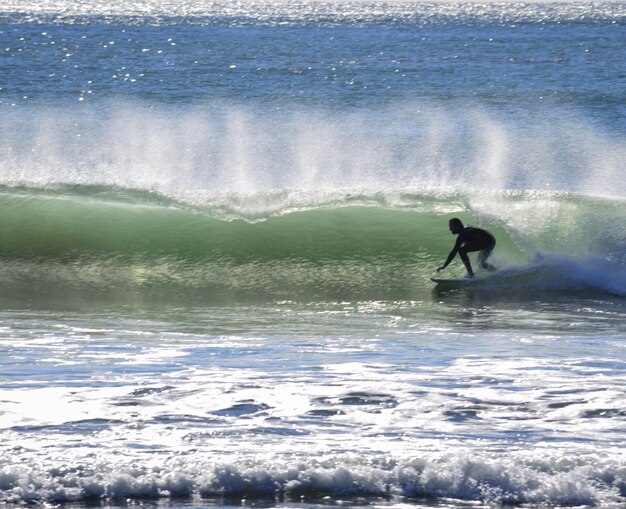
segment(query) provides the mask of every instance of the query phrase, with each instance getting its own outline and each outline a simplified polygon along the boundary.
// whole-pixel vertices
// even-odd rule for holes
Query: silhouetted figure
[[[437,268],[437,272],[444,270],[451,262],[458,252],[467,270],[466,278],[474,278],[474,273],[469,259],[466,253],[480,251],[478,258],[479,265],[484,269],[490,271],[497,270],[494,266],[488,263],[487,260],[495,247],[496,241],[493,235],[487,231],[482,229],[469,226],[465,227],[459,218],[452,218],[449,222],[449,228],[452,234],[458,235],[456,242],[446,261],[443,266]]]

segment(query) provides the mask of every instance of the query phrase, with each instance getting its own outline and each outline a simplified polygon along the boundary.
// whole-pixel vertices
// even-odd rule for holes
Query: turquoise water
[[[196,507],[445,507],[555,506],[620,507],[626,502],[626,413],[626,221],[623,3],[509,4],[299,2],[246,4],[94,1],[89,6],[65,0],[4,2],[0,13],[0,502],[21,505]],[[459,289],[433,285],[431,279],[454,243],[446,225],[451,216],[491,230],[498,241],[492,260],[500,268]],[[442,275],[460,278],[465,270],[457,259]]]

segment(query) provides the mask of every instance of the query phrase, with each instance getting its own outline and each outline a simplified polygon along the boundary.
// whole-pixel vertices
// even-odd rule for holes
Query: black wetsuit
[[[488,270],[493,270],[492,266],[486,262],[487,258],[491,255],[496,243],[495,239],[492,234],[482,229],[469,226],[463,228],[458,235],[455,245],[444,265],[445,268],[453,259],[458,252],[468,272],[468,275],[473,276],[473,271],[467,253],[470,252],[480,251],[478,258],[478,262],[481,267]]]

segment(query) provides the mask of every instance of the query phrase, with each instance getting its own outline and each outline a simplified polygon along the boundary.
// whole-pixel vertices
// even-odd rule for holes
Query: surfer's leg
[[[478,262],[479,266],[488,271],[492,272],[496,270],[496,267],[486,261],[492,253],[492,249],[488,248],[490,249],[485,249],[479,252],[478,258]]]
[[[479,266],[488,271],[492,272],[498,269],[494,266],[486,261],[492,253],[494,246],[495,248],[495,242],[493,244],[484,249],[479,252],[478,258],[478,262]]]
[[[467,253],[468,252],[465,246],[464,246],[459,249],[459,255],[463,262],[467,270],[467,277],[473,278],[474,277],[474,273],[472,269],[470,261],[468,256]]]

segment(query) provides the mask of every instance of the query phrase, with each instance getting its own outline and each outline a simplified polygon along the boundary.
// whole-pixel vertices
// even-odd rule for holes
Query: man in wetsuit
[[[444,270],[451,262],[458,252],[467,270],[466,277],[473,278],[474,274],[467,253],[470,252],[480,251],[478,257],[478,263],[484,269],[491,271],[496,270],[495,267],[487,262],[487,258],[491,255],[496,243],[495,239],[492,234],[482,229],[469,226],[465,227],[459,218],[452,218],[449,222],[449,226],[451,233],[458,236],[454,247],[443,266],[437,268],[437,272]]]

